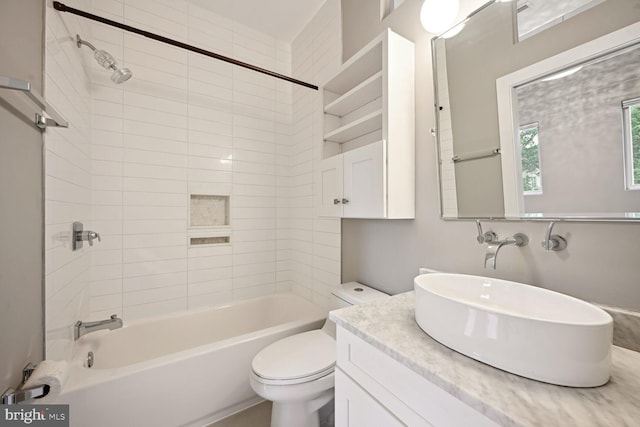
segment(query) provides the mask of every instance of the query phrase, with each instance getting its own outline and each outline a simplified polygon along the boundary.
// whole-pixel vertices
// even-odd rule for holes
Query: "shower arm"
[[[81,48],[82,45],[84,45],[88,47],[93,51],[95,52],[97,50],[95,46],[89,42],[86,41],[81,39],[82,38],[78,35],[76,35],[76,44],[78,48]]]

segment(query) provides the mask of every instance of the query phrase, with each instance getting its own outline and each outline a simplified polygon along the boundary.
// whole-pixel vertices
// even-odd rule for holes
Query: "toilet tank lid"
[[[341,285],[330,292],[335,296],[352,305],[363,304],[378,299],[390,296],[387,294],[357,282],[349,282]]]

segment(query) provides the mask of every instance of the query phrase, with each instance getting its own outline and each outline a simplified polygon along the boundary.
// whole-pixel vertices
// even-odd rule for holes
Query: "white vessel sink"
[[[605,384],[610,376],[613,323],[611,316],[603,310],[581,300],[551,291],[514,282],[477,276],[450,274],[426,274],[414,278],[415,298],[415,315],[418,325],[428,334],[442,344],[467,356],[508,372],[548,383],[576,387],[593,387]]]

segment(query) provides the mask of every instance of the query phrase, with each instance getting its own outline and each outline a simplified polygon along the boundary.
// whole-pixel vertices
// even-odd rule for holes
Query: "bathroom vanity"
[[[387,426],[568,426],[636,425],[640,417],[640,405],[636,399],[640,394],[640,353],[614,346],[611,380],[603,386],[594,388],[574,388],[551,385],[510,374],[462,355],[440,344],[420,329],[415,320],[414,309],[414,292],[409,292],[369,304],[331,312],[330,318],[337,323],[336,426],[382,425]]]

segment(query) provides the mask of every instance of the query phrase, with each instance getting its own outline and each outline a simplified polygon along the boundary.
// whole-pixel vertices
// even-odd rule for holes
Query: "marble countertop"
[[[542,383],[505,372],[462,355],[440,344],[419,328],[414,317],[414,292],[408,292],[360,306],[355,306],[330,312],[330,317],[337,324],[356,335],[502,426],[617,426],[640,426],[640,353],[614,346],[612,356],[613,364],[610,382],[603,386],[594,388],[572,388]]]

